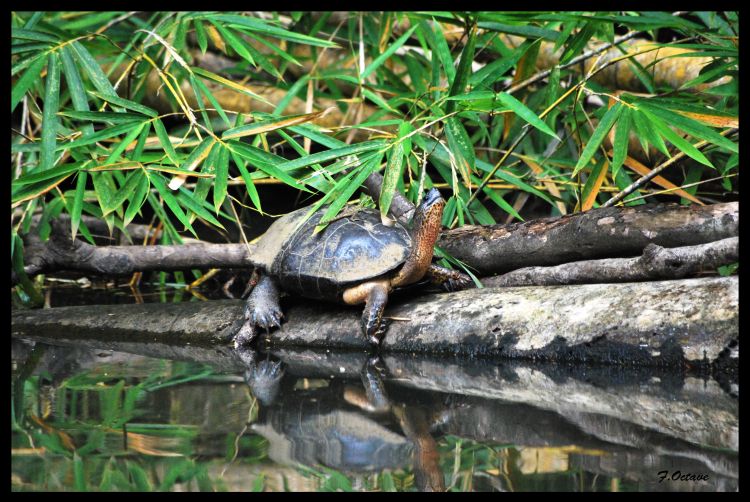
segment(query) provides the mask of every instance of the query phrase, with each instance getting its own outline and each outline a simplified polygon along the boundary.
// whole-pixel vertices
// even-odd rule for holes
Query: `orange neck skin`
[[[391,283],[392,287],[396,287],[411,284],[419,280],[423,277],[432,261],[434,246],[440,234],[442,213],[446,202],[442,201],[434,204],[424,212],[419,212],[416,216],[412,233],[413,248],[402,268]]]

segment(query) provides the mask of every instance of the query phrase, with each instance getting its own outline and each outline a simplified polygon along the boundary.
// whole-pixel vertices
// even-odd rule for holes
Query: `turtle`
[[[247,344],[254,338],[256,326],[267,330],[280,326],[283,315],[279,302],[280,291],[307,297],[352,305],[365,304],[360,324],[363,335],[373,347],[379,347],[385,332],[383,313],[392,289],[416,283],[426,277],[450,291],[463,288],[472,282],[468,275],[432,264],[433,248],[440,233],[443,209],[446,203],[438,189],[432,188],[416,209],[409,228],[398,222],[383,222],[379,211],[371,208],[356,207],[346,210],[319,232],[314,232],[328,208],[324,205],[305,220],[311,208],[303,207],[276,220],[258,240],[251,261],[259,272],[258,281],[247,300],[244,310],[244,323],[235,338],[235,346]]]

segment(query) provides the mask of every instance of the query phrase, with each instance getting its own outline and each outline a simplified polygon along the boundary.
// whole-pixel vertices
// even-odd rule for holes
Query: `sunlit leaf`
[[[575,176],[580,170],[587,166],[596,151],[619,116],[622,110],[622,104],[618,102],[608,109],[592,134],[584,148],[571,176]]]

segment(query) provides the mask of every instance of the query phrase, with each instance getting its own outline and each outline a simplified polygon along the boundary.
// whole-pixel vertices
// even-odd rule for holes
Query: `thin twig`
[[[651,180],[668,167],[684,157],[686,154],[681,151],[676,154],[631,184],[616,195],[600,206],[603,207],[611,207],[621,201],[627,196]],[[696,149],[700,150],[711,143],[705,140],[693,145]],[[724,136],[737,132],[739,128],[732,128],[720,133]]]

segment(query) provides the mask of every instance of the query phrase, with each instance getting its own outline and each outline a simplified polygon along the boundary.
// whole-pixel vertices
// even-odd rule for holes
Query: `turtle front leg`
[[[383,320],[383,313],[386,306],[390,289],[390,285],[388,281],[370,281],[348,289],[344,292],[343,297],[344,302],[350,305],[356,305],[365,302],[365,307],[361,319],[361,326],[364,336],[373,346],[378,347],[385,333],[385,324]]]
[[[280,327],[281,320],[284,316],[279,303],[279,287],[275,278],[264,274],[261,274],[257,284],[252,291],[245,306],[244,312],[246,323],[259,326],[268,332],[271,327]]]
[[[467,288],[473,282],[470,276],[464,273],[446,268],[433,264],[428,267],[426,274],[429,279],[432,283],[440,286],[447,291],[451,292]]]

